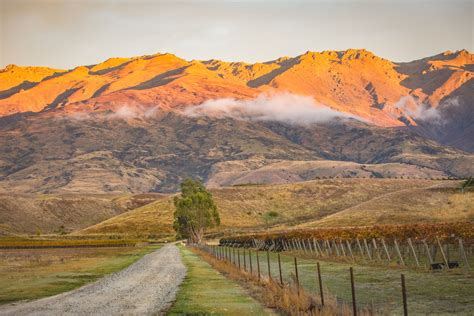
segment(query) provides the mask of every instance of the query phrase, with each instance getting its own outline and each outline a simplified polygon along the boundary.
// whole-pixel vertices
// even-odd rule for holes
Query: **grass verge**
[[[269,313],[264,307],[248,295],[243,288],[236,283],[228,279],[214,269],[210,265],[188,249],[184,248],[180,248],[184,263],[188,269],[186,277],[181,286],[175,303],[169,311],[168,315],[265,315]]]
[[[443,315],[450,314],[469,315],[474,308],[474,299],[472,295],[474,291],[474,277],[471,270],[460,269],[440,272],[426,272],[396,268],[367,266],[351,263],[320,261],[324,290],[336,296],[338,301],[350,304],[352,300],[351,295],[349,268],[354,267],[354,273],[357,303],[360,308],[366,307],[389,314],[402,314],[402,297],[400,279],[400,273],[405,274],[407,286],[408,308],[409,314],[422,315],[442,314]],[[319,290],[316,269],[316,259],[298,258],[299,282],[308,292],[318,296]],[[293,255],[281,254],[282,275],[284,282],[291,281],[295,272]],[[277,254],[270,252],[270,271],[272,276],[276,278],[279,274]],[[262,276],[268,276],[266,252],[259,252]],[[255,251],[252,251],[252,261],[255,269],[256,258]],[[248,249],[246,256],[247,268],[249,264]],[[242,267],[244,260],[241,249],[240,251]]]
[[[94,281],[107,274],[122,270],[148,253],[159,248],[159,246],[145,246],[147,247],[99,248],[69,248],[47,249],[12,249],[0,250],[0,297],[0,304],[8,303],[21,300],[31,300],[66,292],[90,282]]]

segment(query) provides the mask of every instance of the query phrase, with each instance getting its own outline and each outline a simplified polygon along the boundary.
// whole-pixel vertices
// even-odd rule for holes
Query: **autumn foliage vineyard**
[[[474,222],[457,222],[455,223],[427,224],[391,225],[379,225],[368,227],[313,229],[293,230],[274,232],[264,232],[260,233],[222,238],[220,242],[227,242],[232,241],[239,242],[243,242],[256,239],[264,241],[281,240],[287,240],[295,238],[304,239],[313,238],[323,240],[327,239],[330,240],[334,239],[343,240],[383,238],[389,241],[393,240],[404,241],[410,238],[415,241],[425,240],[428,242],[435,242],[436,238],[448,243],[454,243],[457,239],[462,238],[465,244],[474,244]]]

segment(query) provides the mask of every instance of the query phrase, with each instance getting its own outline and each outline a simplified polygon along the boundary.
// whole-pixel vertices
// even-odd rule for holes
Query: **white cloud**
[[[441,124],[445,123],[444,119],[442,116],[442,111],[447,108],[453,106],[458,106],[460,101],[456,98],[451,98],[446,100],[441,103],[436,107],[431,107],[423,103],[418,102],[416,99],[411,96],[403,96],[394,106],[399,109],[406,114],[412,117],[413,119],[423,121],[429,121],[430,123]]]
[[[205,116],[217,118],[231,118],[243,120],[264,121],[273,121],[284,122],[294,124],[306,124],[326,122],[338,118],[346,119],[351,118],[363,120],[355,115],[340,112],[322,104],[316,103],[312,97],[298,95],[287,93],[281,94],[262,94],[254,99],[240,100],[228,98],[208,100],[199,105],[188,107],[181,112],[186,116],[193,117]]]

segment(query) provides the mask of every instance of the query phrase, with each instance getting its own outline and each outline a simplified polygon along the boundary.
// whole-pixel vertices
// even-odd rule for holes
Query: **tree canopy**
[[[199,243],[201,241],[206,229],[212,227],[220,225],[220,218],[211,193],[207,191],[201,182],[197,180],[187,179],[181,183],[181,195],[174,198],[175,211],[174,214],[174,222],[173,227],[177,233],[178,238],[184,238],[193,243]]]

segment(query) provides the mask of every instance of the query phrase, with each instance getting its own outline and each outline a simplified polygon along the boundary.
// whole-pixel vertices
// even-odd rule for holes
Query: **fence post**
[[[356,239],[356,241],[359,251],[359,252],[363,259],[364,259],[364,253],[360,243],[360,241],[357,237]]]
[[[241,265],[240,254],[240,250],[238,247],[237,251],[238,259],[238,265],[239,271],[241,269]]]
[[[317,262],[317,268],[318,278],[320,293],[321,301],[321,305],[324,306],[324,299],[323,290],[321,274],[320,269],[320,264],[321,263]]]
[[[260,269],[259,258],[259,254],[258,256],[259,252],[257,248],[256,253],[257,266],[258,272],[258,281],[260,281],[261,276]]]
[[[430,250],[427,243],[426,244],[426,240],[423,240],[423,243],[425,247],[429,261],[430,265],[433,264],[433,258],[432,258]]]
[[[364,245],[366,249],[367,255],[370,261],[371,259],[372,261],[372,258],[368,244],[366,239],[364,239]]]
[[[351,288],[352,296],[353,314],[355,316],[357,316],[357,308],[355,292],[354,278],[353,273],[353,269],[354,268],[350,267],[350,274]]]
[[[436,239],[441,253],[447,269],[450,269],[448,260],[446,256],[441,243],[438,237],[436,235]]]
[[[394,244],[398,255],[400,259],[400,263],[404,266],[405,266],[405,263],[403,257],[399,248],[399,247],[398,243],[396,239],[394,239]],[[415,254],[415,259],[417,263],[417,267],[418,265],[418,259],[417,261],[416,256]]]
[[[247,271],[246,268],[246,256],[245,247],[243,250],[243,254],[244,268],[245,273]]]
[[[253,275],[252,260],[252,256],[251,249],[249,249],[249,261],[250,271],[251,275]]]
[[[391,260],[391,258],[386,245],[384,238],[382,238],[381,241],[384,248],[385,252],[387,256],[388,261],[390,262]]]
[[[280,283],[283,287],[283,285],[282,271],[281,266],[280,253],[278,253],[278,263],[279,271]]]
[[[406,286],[405,282],[405,278],[404,274],[401,274],[401,282],[402,290],[403,306],[404,316],[407,316],[408,314],[407,303]]]
[[[377,256],[377,258],[380,260],[378,261],[382,261],[382,259],[380,253],[378,249],[377,243],[375,238],[372,239],[372,240],[374,248],[374,252],[376,252]]]
[[[296,257],[294,257],[295,272],[296,280],[296,284],[298,296],[300,293],[299,279],[298,270],[297,261]]]
[[[408,238],[408,242],[409,246],[412,251],[413,255],[414,256],[417,267],[421,266],[419,264],[419,263],[417,254],[414,248],[412,243],[411,238]]]
[[[460,252],[462,256],[463,257],[467,267],[468,268],[470,267],[466,253],[464,249],[463,243],[461,238],[459,238],[459,244]]]
[[[347,239],[346,242],[346,243],[349,250],[350,256],[351,256],[353,261],[355,261],[355,258],[352,251],[351,244]]]
[[[271,279],[271,274],[270,265],[269,250],[267,250],[267,262],[268,272],[269,282]]]

